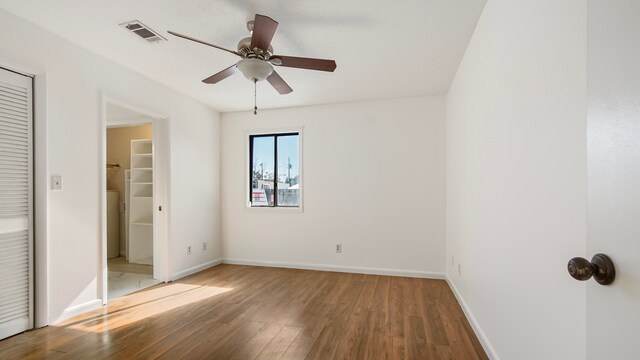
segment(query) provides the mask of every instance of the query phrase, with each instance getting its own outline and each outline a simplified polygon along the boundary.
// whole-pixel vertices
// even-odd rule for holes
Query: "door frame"
[[[154,209],[153,218],[153,256],[154,278],[165,282],[169,281],[169,251],[167,202],[169,197],[169,181],[168,174],[169,154],[168,129],[169,117],[160,113],[132,103],[102,91],[100,91],[100,118],[99,139],[100,149],[99,170],[100,178],[99,191],[100,197],[99,201],[100,207],[100,230],[101,248],[98,262],[99,266],[101,297],[103,306],[107,304],[108,300],[107,240],[106,197],[107,193],[106,170],[106,163],[107,105],[110,104],[125,108],[151,119],[146,119],[138,121],[133,120],[117,125],[132,126],[146,124],[152,124],[153,160],[153,205]],[[161,206],[163,211],[158,211]]]

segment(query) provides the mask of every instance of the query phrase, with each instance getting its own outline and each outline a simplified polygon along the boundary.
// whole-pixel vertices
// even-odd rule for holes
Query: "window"
[[[300,162],[299,155],[299,132],[291,133],[250,135],[249,140],[250,165],[249,172],[250,185],[249,200],[252,207],[300,207],[300,177],[299,166]]]

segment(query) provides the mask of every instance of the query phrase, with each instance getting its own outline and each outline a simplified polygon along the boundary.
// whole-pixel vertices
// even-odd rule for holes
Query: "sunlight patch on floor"
[[[175,283],[149,289],[113,300],[107,305],[99,310],[94,311],[66,321],[58,326],[88,332],[99,333],[129,325],[146,318],[151,317],[200,301],[231,291],[234,288],[217,287]]]

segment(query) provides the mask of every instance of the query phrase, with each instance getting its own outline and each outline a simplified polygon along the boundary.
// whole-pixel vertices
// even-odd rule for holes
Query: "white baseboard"
[[[196,273],[217,265],[221,264],[223,262],[222,259],[217,259],[183,270],[179,271],[173,274],[170,278],[171,282],[182,278]]]
[[[94,300],[65,309],[60,316],[53,321],[50,322],[50,324],[56,324],[70,318],[84,313],[93,310],[100,308],[103,304],[102,303],[102,299],[94,299]]]
[[[495,360],[499,360],[498,356],[485,333],[484,333],[475,317],[472,313],[470,309],[464,300],[462,296],[449,277],[447,275],[446,279],[456,298],[468,320],[479,340],[482,346],[490,359]]]
[[[223,258],[222,263],[226,264],[245,265],[271,267],[300,269],[352,273],[378,275],[409,277],[435,279],[446,279],[445,274],[432,272],[405,270],[394,269],[374,268],[360,267],[329,265],[301,263],[275,262],[257,261],[253,260],[235,259]]]

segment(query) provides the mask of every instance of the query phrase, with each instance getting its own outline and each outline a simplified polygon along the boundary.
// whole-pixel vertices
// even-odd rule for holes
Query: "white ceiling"
[[[237,62],[237,56],[168,35],[165,31],[170,30],[189,35],[235,51],[238,40],[249,35],[245,23],[257,13],[271,17],[280,23],[272,43],[276,54],[335,59],[338,69],[332,73],[278,67],[277,71],[295,91],[289,95],[280,95],[267,83],[258,84],[258,107],[263,108],[285,107],[375,99],[442,94],[447,91],[479,17],[486,0],[408,0],[392,1],[370,0],[319,0],[313,1],[291,0],[270,1],[248,0],[193,0],[189,1],[163,0],[0,0],[0,7],[37,24],[75,43],[205,103],[220,111],[247,110],[253,108],[253,85],[239,73],[215,85],[202,84],[201,80]],[[170,40],[153,46],[117,25],[133,19],[138,19]]]

